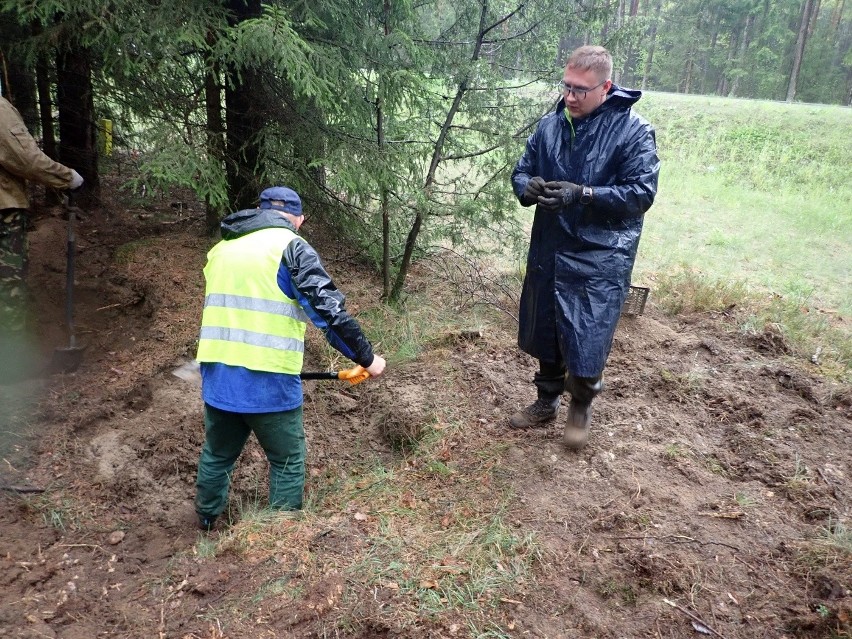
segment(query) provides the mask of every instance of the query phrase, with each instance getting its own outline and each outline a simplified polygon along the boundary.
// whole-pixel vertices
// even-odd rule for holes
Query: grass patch
[[[699,394],[703,388],[707,378],[707,373],[695,363],[689,370],[683,373],[672,372],[667,369],[661,369],[660,374],[661,378],[674,394],[684,397]]]
[[[800,542],[798,561],[809,568],[840,568],[849,574],[852,563],[852,531],[841,522],[830,520],[826,526],[822,528],[814,538]]]
[[[743,509],[754,507],[757,503],[755,499],[746,493],[742,492],[736,492],[734,495],[734,500],[739,507]]]
[[[117,265],[128,265],[136,260],[138,252],[155,252],[159,251],[162,244],[161,238],[155,237],[150,237],[132,241],[119,246],[115,249],[114,260]]]
[[[847,294],[849,271],[845,256],[852,239],[852,221],[847,204],[852,198],[852,147],[843,142],[852,135],[852,117],[848,109],[695,96],[657,95],[650,93],[639,103],[638,110],[655,125],[662,166],[657,200],[647,217],[636,270],[638,276],[654,280],[686,263],[717,280],[736,282],[785,296],[807,295],[814,307],[838,310],[844,317],[852,313],[852,302]]]
[[[742,282],[729,282],[711,277],[706,274],[683,265],[675,272],[658,278],[655,289],[655,297],[657,305],[669,314],[720,312],[730,309],[742,304],[749,296],[748,290]]]
[[[777,343],[776,350],[790,353],[819,365],[823,373],[831,377],[844,380],[852,379],[852,336],[847,328],[838,322],[834,314],[822,312],[810,305],[807,297],[769,295],[748,287],[742,281],[730,282],[681,265],[678,270],[659,278],[655,290],[655,304],[669,314],[720,313],[730,318],[731,323],[745,334],[758,337],[771,333]]]
[[[712,473],[725,478],[729,478],[729,470],[715,455],[705,456],[704,461],[708,470]]]
[[[244,509],[233,526],[223,531],[215,541],[200,540],[195,555],[212,558],[227,554],[258,567],[275,562],[279,567],[275,574],[259,571],[252,601],[281,596],[296,600],[310,598],[312,585],[323,575],[337,574],[346,586],[334,610],[327,612],[328,627],[362,629],[376,622],[403,632],[425,619],[450,625],[463,615],[465,625],[478,630],[476,636],[508,636],[497,611],[501,598],[512,598],[531,581],[533,568],[542,556],[535,538],[509,523],[508,509],[514,499],[507,480],[499,470],[499,450],[480,450],[481,442],[463,443],[461,427],[451,424],[421,440],[415,450],[391,464],[374,461],[346,470],[331,467],[321,476],[311,478],[305,509],[300,517],[261,509]]]
[[[812,485],[812,480],[810,471],[805,463],[797,456],[795,462],[793,473],[785,478],[784,486],[788,493],[793,496],[801,495],[807,492]]]
[[[663,451],[663,457],[673,461],[689,455],[689,452],[687,448],[677,442],[673,442],[666,445]]]
[[[41,518],[44,524],[63,533],[80,530],[83,526],[83,522],[91,519],[91,513],[84,505],[73,499],[66,497],[46,493],[36,496],[22,498],[23,509]]]

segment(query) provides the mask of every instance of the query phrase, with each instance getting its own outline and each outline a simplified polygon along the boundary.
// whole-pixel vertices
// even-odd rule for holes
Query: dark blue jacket
[[[303,239],[299,237],[287,245],[283,253],[277,276],[279,288],[289,297],[297,300],[314,325],[322,331],[330,345],[346,357],[365,367],[371,366],[374,357],[372,347],[355,319],[350,316],[345,308],[345,296],[336,286],[323,266],[317,252]],[[221,222],[221,233],[224,241],[241,237],[254,231],[267,228],[282,227],[296,232],[295,228],[284,218],[273,209],[250,209],[232,213]]]
[[[570,373],[590,378],[602,374],[629,285],[645,213],[652,205],[657,189],[659,169],[654,130],[649,123],[630,109],[642,93],[613,85],[605,102],[588,116],[572,123],[566,118],[564,102],[560,101],[555,112],[542,117],[512,175],[513,190],[520,200],[529,179],[538,175],[546,181],[566,181],[593,187],[595,196],[589,205],[573,204],[554,214],[536,208],[520,305],[519,347],[540,360],[556,362],[560,351]]]

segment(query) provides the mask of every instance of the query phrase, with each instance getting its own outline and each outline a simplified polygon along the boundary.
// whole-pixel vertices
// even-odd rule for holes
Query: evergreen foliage
[[[852,99],[852,20],[845,0],[590,0],[581,4],[556,1],[376,0],[301,2],[274,0],[261,6],[257,0],[76,0],[0,1],[0,34],[9,35],[0,52],[26,73],[65,50],[84,52],[90,61],[95,117],[113,119],[117,146],[142,151],[137,182],[153,187],[188,186],[207,202],[210,227],[231,208],[250,205],[259,184],[285,183],[300,191],[311,214],[323,215],[384,272],[386,298],[400,297],[410,264],[437,246],[454,246],[474,255],[500,244],[519,246],[523,239],[508,175],[535,123],[558,99],[554,87],[568,51],[585,42],[602,43],[615,54],[614,80],[625,86],[689,93],[847,103]],[[745,128],[741,135],[760,142],[766,135],[784,135]],[[62,83],[53,69],[46,81]]]

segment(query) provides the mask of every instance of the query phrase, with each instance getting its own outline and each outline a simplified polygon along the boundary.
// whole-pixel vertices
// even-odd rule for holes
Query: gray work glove
[[[81,187],[82,187],[84,181],[81,175],[75,170],[71,169],[72,176],[69,188],[71,191],[75,191]]]
[[[543,210],[550,212],[555,212],[566,206],[572,204],[578,200],[582,191],[582,186],[566,181],[552,181],[544,183],[544,192],[543,197],[539,200],[539,204]]]
[[[530,179],[527,184],[521,198],[523,204],[527,206],[538,203],[538,197],[544,194],[544,190],[545,182],[543,178],[539,176],[535,176]]]

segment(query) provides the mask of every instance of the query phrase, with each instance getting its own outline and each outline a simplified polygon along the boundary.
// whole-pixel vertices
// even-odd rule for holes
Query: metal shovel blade
[[[71,373],[76,371],[79,367],[82,361],[85,347],[71,346],[65,347],[58,347],[53,351],[50,367],[50,374],[61,373]]]
[[[181,365],[172,371],[173,375],[190,383],[195,386],[201,387],[202,380],[200,370],[200,365],[197,361],[193,360]]]

